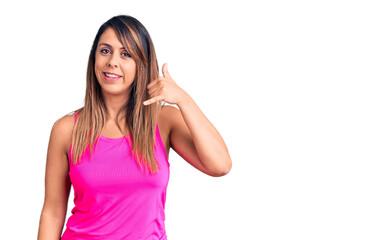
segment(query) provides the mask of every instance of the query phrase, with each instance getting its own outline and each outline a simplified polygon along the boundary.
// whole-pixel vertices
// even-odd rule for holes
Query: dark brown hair
[[[107,113],[107,109],[102,95],[101,88],[94,71],[96,50],[100,37],[107,28],[112,28],[115,32],[119,40],[125,49],[136,62],[136,72],[134,81],[130,87],[129,98],[125,105],[121,108],[120,112],[124,111],[126,122],[126,129],[120,129],[124,134],[127,130],[130,134],[131,140],[126,135],[132,150],[131,154],[135,156],[141,169],[149,170],[154,174],[160,166],[156,160],[154,153],[157,119],[164,104],[159,101],[153,104],[143,106],[143,102],[150,98],[147,87],[150,82],[158,77],[159,69],[154,46],[150,36],[145,27],[136,18],[126,15],[118,15],[110,19],[101,25],[95,37],[90,53],[88,62],[86,82],[86,91],[84,103],[84,107],[77,109],[73,113],[80,112],[72,134],[72,150],[69,156],[73,160],[73,164],[77,164],[80,160],[83,152],[88,146],[91,158],[94,144],[98,141],[105,123],[105,117]],[[119,127],[118,118],[116,120]]]

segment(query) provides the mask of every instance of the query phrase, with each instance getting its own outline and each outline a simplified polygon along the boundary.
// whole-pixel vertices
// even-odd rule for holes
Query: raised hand
[[[150,94],[151,98],[143,102],[145,106],[154,103],[158,101],[164,101],[171,104],[179,104],[186,97],[187,93],[181,88],[177,85],[170,75],[167,69],[167,62],[162,67],[163,77],[159,76],[158,78],[154,80],[147,86],[149,94]]]

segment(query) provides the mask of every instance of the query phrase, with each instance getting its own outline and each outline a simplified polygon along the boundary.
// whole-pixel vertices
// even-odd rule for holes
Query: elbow
[[[225,170],[223,171],[214,172],[212,175],[211,173],[211,176],[216,177],[221,177],[228,174],[230,170]]]
[[[232,167],[232,163],[231,159],[229,159],[228,164],[227,164],[223,167],[221,167],[217,170],[213,171],[213,174],[212,172],[211,176],[216,177],[221,177],[228,174],[230,171]]]

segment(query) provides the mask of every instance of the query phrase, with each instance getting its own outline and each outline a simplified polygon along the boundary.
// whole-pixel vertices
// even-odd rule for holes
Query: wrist
[[[177,104],[178,107],[180,108],[184,106],[189,104],[192,100],[191,96],[184,91],[183,90],[183,94],[180,100]]]

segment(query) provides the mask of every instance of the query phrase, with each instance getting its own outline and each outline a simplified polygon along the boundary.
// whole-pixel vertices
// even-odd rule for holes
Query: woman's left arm
[[[191,96],[185,93],[182,99],[182,101],[177,104],[188,129],[190,132],[200,160],[205,168],[212,172],[216,173],[218,175],[224,175],[228,173],[233,165],[226,145],[223,139],[217,130],[202,112]],[[184,124],[177,124],[174,128],[173,133],[174,131],[181,132],[185,132],[185,129],[174,129],[177,128],[183,128]],[[181,141],[179,138],[177,141]]]
[[[233,165],[227,148],[222,137],[216,129],[206,117],[189,94],[188,94],[174,82],[167,70],[167,63],[162,66],[163,77],[159,77],[147,86],[151,98],[144,102],[144,106],[159,101],[164,101],[178,106],[180,111],[172,106],[169,115],[171,124],[170,139],[172,148],[194,167],[203,172],[212,176],[222,176],[228,173]]]

